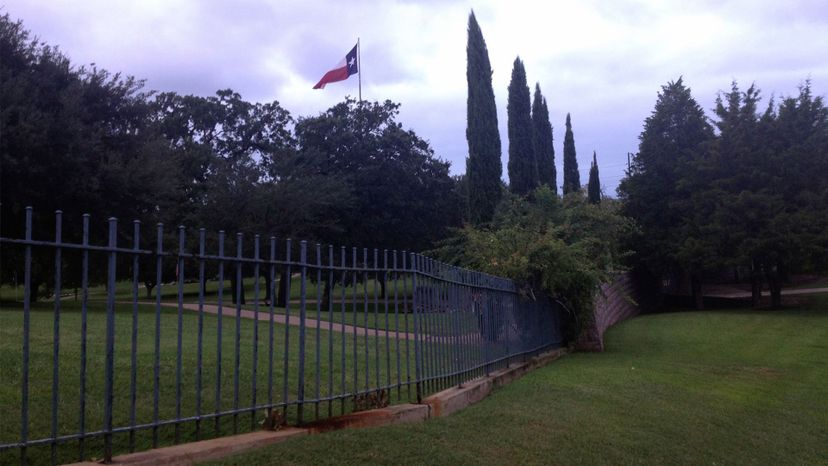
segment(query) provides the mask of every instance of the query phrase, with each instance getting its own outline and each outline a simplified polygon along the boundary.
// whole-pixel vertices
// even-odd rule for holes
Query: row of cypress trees
[[[468,89],[466,134],[468,143],[467,173],[469,196],[469,219],[475,225],[491,220],[500,197],[502,169],[500,158],[501,148],[495,101],[491,78],[492,72],[485,41],[475,16],[471,11],[469,18],[467,52],[467,75]],[[545,185],[557,192],[552,129],[547,103],[537,82],[532,97],[528,88],[525,66],[518,56],[514,62],[508,93],[507,109],[509,146],[508,172],[510,192],[526,196],[539,186]],[[581,186],[570,115],[567,113],[563,155],[563,195],[580,192]],[[601,194],[596,155],[594,152],[588,189],[589,201],[595,203],[600,202]]]

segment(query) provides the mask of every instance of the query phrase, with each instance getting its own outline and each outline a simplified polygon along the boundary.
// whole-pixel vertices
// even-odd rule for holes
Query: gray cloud
[[[357,96],[356,78],[329,86],[323,92],[309,89],[323,73],[338,62],[360,36],[363,46],[363,96],[372,100],[390,99],[402,103],[401,121],[431,143],[438,155],[452,162],[454,174],[465,171],[466,144],[465,137],[465,48],[467,16],[471,6],[464,1],[284,1],[112,0],[7,0],[5,10],[48,44],[57,45],[78,65],[94,62],[100,67],[146,79],[148,88],[211,96],[217,89],[232,88],[251,101],[278,101],[297,116],[318,114],[347,95]],[[489,48],[505,161],[508,145],[505,128],[506,89],[514,57],[519,54],[524,61],[530,83],[539,82],[549,103],[559,172],[565,114],[572,113],[580,169],[585,181],[593,149],[597,151],[605,191],[612,194],[626,164],[626,152],[635,152],[643,121],[650,113],[661,85],[682,75],[704,109],[711,109],[717,92],[728,88],[733,78],[745,87],[754,81],[766,97],[793,94],[804,79],[811,77],[815,94],[825,95],[828,88],[828,63],[824,58],[828,45],[828,11],[823,0],[735,0],[669,1],[649,0],[546,2],[485,0],[473,5]]]

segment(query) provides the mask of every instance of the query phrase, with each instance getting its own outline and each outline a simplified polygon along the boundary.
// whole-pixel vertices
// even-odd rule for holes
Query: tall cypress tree
[[[542,94],[538,83],[536,83],[532,106],[533,144],[538,171],[538,180],[540,185],[548,185],[553,191],[557,193],[556,179],[556,172],[554,160],[553,134],[546,101]]]
[[[566,128],[563,151],[563,169],[564,173],[563,186],[563,195],[573,192],[579,192],[581,185],[574,141],[574,136],[571,127],[571,120],[569,112],[566,118]]]
[[[467,128],[466,133],[469,149],[467,161],[467,175],[469,195],[469,218],[472,223],[479,224],[491,220],[496,206],[501,196],[501,177],[502,173],[501,154],[501,144],[498,127],[495,99],[492,84],[492,72],[487,49],[481,30],[472,11],[469,17],[467,51],[467,78],[468,88],[467,111]]]
[[[597,156],[595,150],[593,153],[593,159],[589,174],[588,189],[588,201],[593,204],[599,204],[601,201],[601,191],[599,175],[599,171],[597,163]]]
[[[509,152],[508,171],[511,191],[516,194],[525,195],[538,186],[538,169],[533,146],[533,130],[531,116],[530,92],[527,83],[525,69],[521,60],[518,56],[514,63],[510,83],[508,89],[508,103],[507,108],[508,124]]]

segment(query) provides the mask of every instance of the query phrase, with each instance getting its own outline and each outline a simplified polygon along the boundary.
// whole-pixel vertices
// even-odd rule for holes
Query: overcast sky
[[[256,0],[228,1],[190,0],[5,0],[0,7],[46,43],[59,46],[75,65],[95,63],[100,67],[145,79],[148,89],[206,96],[230,87],[249,101],[278,101],[295,116],[316,115],[349,95],[358,95],[357,76],[316,91],[311,87],[362,38],[362,93],[365,100],[392,100],[402,104],[400,121],[430,143],[439,157],[451,161],[453,174],[465,173],[466,141],[466,31],[469,12],[473,7],[489,48],[503,147],[504,179],[507,159],[506,112],[507,88],[513,61],[518,54],[524,62],[531,88],[538,81],[548,102],[554,137],[559,186],[562,182],[562,148],[565,114],[571,113],[582,183],[586,183],[592,152],[596,150],[605,193],[613,195],[626,165],[626,152],[635,152],[644,119],[651,113],[661,85],[682,76],[709,115],[716,95],[735,79],[745,88],[754,81],[766,97],[791,95],[809,77],[815,94],[828,95],[828,0],[705,0],[503,1]]]

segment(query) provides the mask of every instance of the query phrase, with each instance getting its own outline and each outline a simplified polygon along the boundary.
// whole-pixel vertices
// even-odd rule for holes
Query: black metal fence
[[[304,424],[353,411],[403,402],[417,402],[431,393],[468,381],[562,343],[558,308],[546,298],[524,299],[510,280],[443,264],[417,253],[326,246],[236,234],[233,255],[224,232],[209,237],[203,228],[193,235],[181,226],[170,236],[159,223],[153,239],[142,236],[140,222],[134,221],[130,232],[119,232],[117,219],[108,219],[105,245],[93,244],[90,216],[84,214],[78,242],[64,241],[61,211],[55,214],[55,239],[33,239],[33,213],[27,208],[24,239],[0,237],[4,282],[0,312],[1,407],[0,462],[59,463],[94,458],[109,460],[116,454],[284,424]]]

